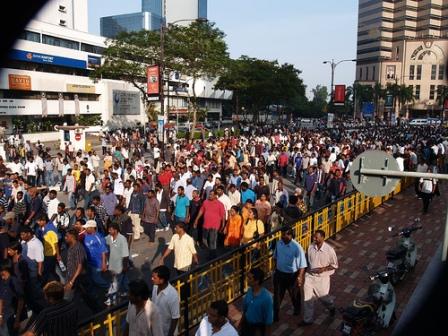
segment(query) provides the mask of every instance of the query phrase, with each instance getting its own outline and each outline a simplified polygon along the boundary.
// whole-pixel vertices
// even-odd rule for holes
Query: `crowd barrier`
[[[241,297],[247,291],[247,274],[252,267],[259,267],[264,270],[267,278],[271,276],[274,269],[272,254],[276,243],[280,238],[280,228],[246,245],[225,254],[214,260],[200,266],[172,281],[172,285],[176,288],[181,298],[181,317],[179,323],[179,334],[188,335],[189,330],[199,323],[211,303],[216,300],[223,299],[230,303]],[[305,216],[293,226],[295,238],[302,246],[306,250],[311,243],[312,233],[319,228],[326,233],[326,237],[331,237],[397,194],[413,183],[412,177],[401,180],[394,191],[386,196],[369,197],[355,191],[332,203]],[[79,327],[79,336],[119,336],[123,334],[127,309],[127,302],[94,316],[87,321],[81,323]]]

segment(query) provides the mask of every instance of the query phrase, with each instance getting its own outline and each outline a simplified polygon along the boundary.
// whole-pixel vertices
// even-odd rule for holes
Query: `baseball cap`
[[[83,224],[83,228],[96,228],[97,226],[96,221],[94,220],[88,220],[84,226]]]
[[[7,220],[13,219],[12,220],[16,219],[15,218],[15,213],[11,211],[9,212],[7,212],[4,217],[5,222]]]

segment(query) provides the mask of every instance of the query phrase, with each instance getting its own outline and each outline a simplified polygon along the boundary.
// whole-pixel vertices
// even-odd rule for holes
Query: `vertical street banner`
[[[80,116],[80,107],[79,98],[78,94],[75,94],[74,96],[75,112],[75,116],[78,117]]]
[[[63,94],[61,93],[58,94],[59,111],[59,117],[63,117],[64,115],[64,103]]]
[[[46,94],[43,91],[41,94],[42,113],[42,117],[47,117],[48,115],[48,110]]]
[[[334,93],[333,102],[335,105],[344,105],[345,101],[345,94],[346,86],[344,85],[335,85]]]
[[[328,113],[327,116],[327,128],[333,128],[334,114],[332,113]]]
[[[385,107],[392,107],[393,105],[393,95],[389,94],[387,94],[385,98]]]
[[[147,69],[147,93],[148,95],[157,96],[160,94],[160,71],[159,66],[155,65],[153,66],[148,66]]]

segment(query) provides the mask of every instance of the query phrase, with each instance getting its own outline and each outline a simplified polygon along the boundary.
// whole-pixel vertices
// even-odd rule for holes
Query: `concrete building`
[[[56,25],[83,32],[88,32],[88,0],[50,0],[39,12],[35,17],[36,20]]]
[[[75,29],[78,15],[86,17],[88,12],[84,1],[72,0],[73,4],[81,3],[83,11],[78,11],[75,5],[71,21],[67,19],[67,26],[60,25],[51,14],[64,1],[52,0],[38,16],[50,22],[31,20],[10,53],[6,66],[0,70],[0,126],[5,128],[6,133],[11,133],[18,129],[31,133],[52,130],[54,125],[74,125],[77,116],[101,119],[104,125],[135,127],[138,123],[143,124],[148,121],[140,91],[128,82],[104,78],[94,82],[89,76],[94,69],[101,64],[106,41],[104,37],[93,35],[81,30]],[[188,101],[192,94],[191,79],[173,74],[169,81],[166,81],[166,108],[170,110],[172,119],[177,117],[183,119],[188,117]],[[232,92],[213,90],[213,82],[199,80],[196,85],[196,91],[202,107],[207,111],[206,118],[217,119],[222,115],[224,101],[232,99]],[[38,137],[42,140],[57,139],[57,134],[42,134]]]
[[[186,19],[194,20],[200,18],[207,19],[207,0],[141,0],[142,8],[141,12],[102,17],[100,20],[100,35],[111,38],[116,37],[119,32],[126,31],[126,32],[137,31],[144,29],[149,30],[158,30],[165,19],[167,24]],[[189,24],[189,21],[182,21],[177,24]]]
[[[443,106],[439,105],[437,97],[438,89],[447,84],[448,44],[448,0],[423,0],[419,1],[407,0],[359,0],[357,56],[356,81],[361,84],[369,84],[374,85],[377,81],[384,87],[389,83],[412,85],[416,101],[407,105],[398,113],[412,117],[435,115],[441,115]],[[395,117],[392,110],[379,105],[379,113],[387,119]]]

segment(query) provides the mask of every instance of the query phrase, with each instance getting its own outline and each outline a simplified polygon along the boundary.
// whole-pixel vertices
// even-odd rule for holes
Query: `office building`
[[[40,21],[83,32],[88,32],[88,0],[49,0],[45,6],[36,14],[35,19]]]
[[[415,102],[410,102],[398,113],[412,117],[431,115],[439,116],[444,106],[438,102],[438,93],[443,85],[447,85],[448,41],[448,0],[423,0],[419,1],[405,0],[359,0],[357,55],[356,82],[363,84],[372,84],[378,82],[384,87],[389,83],[412,85],[415,97]],[[394,118],[392,109],[380,106],[380,114],[386,118]]]
[[[142,0],[141,4],[142,8],[141,12],[102,17],[100,20],[100,34],[105,37],[114,38],[119,33],[123,31],[129,32],[134,31],[138,31],[143,29],[150,30],[158,30],[165,19],[167,24],[182,20],[177,24],[189,24],[189,21],[184,19],[194,20],[200,18],[207,18],[207,0]]]

